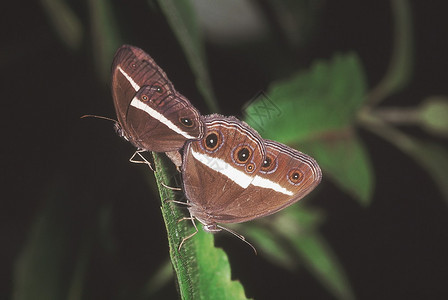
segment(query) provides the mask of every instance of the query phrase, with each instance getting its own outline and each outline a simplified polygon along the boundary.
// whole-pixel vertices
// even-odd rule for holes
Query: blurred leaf
[[[83,295],[84,291],[84,285],[86,276],[86,272],[89,265],[90,259],[90,250],[92,243],[92,235],[87,234],[84,238],[82,245],[75,263],[75,267],[73,273],[69,286],[67,294],[67,300],[73,300],[84,299]]]
[[[208,107],[211,112],[218,112],[219,110],[213,91],[208,70],[204,48],[204,44],[201,30],[198,24],[196,14],[190,1],[188,0],[179,0],[175,1],[171,0],[159,0],[158,2],[164,14],[184,52],[191,68],[196,78],[196,84],[204,99]]]
[[[306,153],[311,153],[325,172],[337,186],[351,195],[363,205],[368,205],[371,201],[374,188],[374,177],[373,170],[368,153],[360,140],[349,128],[348,130],[342,130],[329,134],[318,139],[293,146],[298,149]]]
[[[180,295],[184,299],[246,299],[242,285],[237,281],[231,281],[231,272],[228,258],[223,250],[215,248],[213,235],[208,233],[204,232],[201,226],[198,227],[198,233],[186,241],[180,250],[178,248],[183,238],[194,232],[194,228],[189,220],[179,222],[185,215],[180,211],[185,208],[178,208],[179,205],[165,200],[176,199],[173,191],[163,186],[162,183],[168,184],[170,176],[168,164],[163,161],[160,154],[154,154],[154,160],[157,172],[155,173],[162,202],[162,213],[165,223],[167,229],[171,260],[177,277]],[[176,171],[171,169],[171,174]]]
[[[424,168],[433,179],[436,184],[447,202],[448,202],[448,153],[447,149],[441,146],[434,143],[428,142],[424,142],[412,139],[415,143],[408,153]]]
[[[414,56],[414,48],[411,7],[408,0],[392,0],[391,2],[394,24],[394,38],[391,59],[386,73],[379,84],[370,92],[368,103],[371,106],[375,105],[401,89],[408,84],[412,76]]]
[[[283,240],[270,229],[260,225],[260,221],[255,224],[246,224],[238,226],[232,226],[232,228],[237,227],[236,232],[242,232],[249,241],[254,244],[260,256],[269,260],[272,264],[277,265],[289,270],[293,270],[297,268],[298,262],[296,255],[290,251],[288,249]]]
[[[115,21],[115,18],[112,12],[111,4],[109,0],[88,0],[90,15],[90,19],[92,34],[92,41],[95,67],[99,76],[103,82],[108,82],[110,79],[110,68],[113,56],[115,52],[122,43],[122,40],[119,34],[118,27]]]
[[[68,296],[70,300],[81,299],[84,275],[88,253],[90,236],[84,239],[84,245],[78,254],[76,240],[74,236],[72,220],[73,207],[66,202],[69,197],[62,186],[57,186],[47,200],[46,204],[38,215],[31,229],[30,234],[22,251],[16,263],[14,275],[14,285],[13,300],[41,299],[50,300],[66,299]],[[78,260],[75,265],[72,258],[80,253]]]
[[[253,242],[258,250],[259,254],[266,258],[274,264],[289,270],[295,270],[299,263],[297,253],[293,252],[289,244],[282,236],[277,234],[273,229],[273,224],[287,228],[286,230],[290,229],[296,232],[298,228],[300,232],[316,229],[323,219],[323,215],[315,210],[307,209],[303,206],[295,205],[289,207],[274,215],[269,217],[255,220],[253,222],[242,224],[232,224],[231,229],[235,228],[236,232],[243,232],[245,237],[247,237],[249,241]],[[299,215],[300,224],[295,222],[291,223],[290,214],[294,214]]]
[[[264,138],[273,139],[286,144],[294,144],[314,136],[319,133],[345,128],[353,123],[356,112],[363,103],[366,86],[363,71],[358,57],[354,54],[337,55],[329,62],[320,61],[314,64],[310,71],[299,73],[289,79],[272,84],[266,95],[262,95],[245,107],[245,121],[262,134]]]
[[[269,30],[266,23],[266,19],[261,12],[259,3],[254,1],[224,0],[211,1],[205,0],[190,0],[196,13],[197,19],[207,37],[207,42],[216,45],[233,47],[240,44],[248,45],[266,37]]]
[[[283,215],[280,223],[278,220],[273,223],[277,233],[287,240],[296,251],[302,262],[310,272],[314,274],[319,281],[338,299],[354,299],[354,296],[344,271],[337,258],[330,247],[314,228],[310,227],[310,220],[316,224],[317,218],[309,218],[306,225],[303,224],[305,211],[298,209],[294,210],[288,210],[288,213]]]
[[[74,13],[64,0],[41,0],[41,4],[48,17],[53,25],[54,28],[60,39],[72,50],[77,50],[81,47],[83,35],[83,31],[82,24],[80,20]]]
[[[359,115],[360,124],[364,126],[364,127],[380,136],[402,151],[410,156],[423,167],[434,180],[438,186],[444,197],[448,202],[448,151],[441,146],[430,142],[423,142],[406,134],[384,122],[382,119],[372,114],[364,113]]]
[[[272,217],[274,223],[278,226],[289,228],[285,230],[296,230],[300,227],[300,231],[310,231],[316,229],[319,225],[323,223],[325,217],[322,212],[314,208],[307,207],[301,204],[296,204],[282,210],[282,211]]]
[[[153,274],[147,283],[145,289],[145,298],[148,298],[172,280],[173,276],[173,268],[171,262],[167,259]]]
[[[448,97],[430,97],[423,102],[420,109],[420,120],[425,129],[433,133],[441,136],[448,137]]]
[[[373,175],[368,156],[356,137],[351,131],[357,113],[364,100],[364,95],[366,87],[363,70],[356,54],[336,55],[330,63],[322,62],[315,63],[309,72],[301,72],[290,79],[272,85],[267,94],[262,94],[245,108],[246,121],[262,134],[264,138],[273,139],[290,145],[313,156],[339,187],[348,192],[363,204],[369,204],[373,188]]]
[[[300,238],[295,238],[294,236],[290,236],[291,243],[295,246],[296,250],[300,253],[303,259],[303,262],[307,267],[326,288],[328,290],[338,299],[353,299],[355,298],[346,275],[341,265],[328,244],[317,232],[314,232],[309,234],[300,236]],[[289,233],[285,232],[284,233],[289,235]]]
[[[316,32],[317,26],[319,22],[319,13],[323,10],[324,4],[322,0],[315,0],[311,1],[307,0],[286,0],[280,1],[272,0],[268,0],[264,2],[270,10],[269,14],[273,14],[271,22],[271,29],[275,30],[275,34],[280,36],[282,43],[284,38],[291,47],[304,46],[308,41]]]
[[[257,248],[260,248],[260,254],[265,255],[272,263],[283,267],[290,270],[297,268],[298,264],[304,265],[321,283],[331,293],[338,299],[354,299],[353,293],[343,269],[337,258],[330,247],[318,233],[318,226],[323,220],[323,215],[317,211],[307,208],[302,205],[294,205],[270,217],[256,221],[257,227],[251,224],[237,225],[240,229],[244,230],[244,234],[256,243]]]

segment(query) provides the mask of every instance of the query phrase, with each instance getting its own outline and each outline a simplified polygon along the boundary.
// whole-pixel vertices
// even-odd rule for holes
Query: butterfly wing
[[[185,194],[191,206],[189,209],[191,214],[204,224],[219,223],[227,219],[226,210],[230,202],[239,197],[251,183],[260,168],[265,157],[265,150],[261,137],[250,127],[233,117],[224,117],[217,115],[212,115],[205,118],[207,133],[203,139],[196,141],[188,141],[185,147],[182,169],[183,182]]]
[[[116,52],[112,66],[112,91],[121,134],[138,148],[152,151],[163,152],[179,150],[187,139],[197,139],[202,137],[205,129],[201,115],[186,98],[176,91],[164,72],[154,61],[151,57],[142,50],[136,47],[124,45]]]
[[[221,222],[225,223],[235,223],[247,221],[272,214],[298,201],[304,197],[309,193],[320,183],[322,175],[320,167],[314,159],[307,155],[288,146],[274,141],[264,140],[264,144],[267,152],[265,161],[262,167],[258,172],[248,188],[230,203],[226,210],[226,215],[233,216]]]

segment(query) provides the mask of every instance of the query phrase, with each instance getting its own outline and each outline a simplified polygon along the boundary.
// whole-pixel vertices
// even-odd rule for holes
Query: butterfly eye
[[[144,93],[141,97],[141,100],[145,102],[147,102],[149,99],[150,98],[146,95]]]
[[[241,148],[237,153],[237,157],[238,161],[243,162],[247,161],[249,158],[250,152],[248,148]]]
[[[271,173],[275,171],[277,167],[277,161],[275,157],[272,154],[268,153],[266,157],[261,166],[261,168],[260,170],[265,173]]]
[[[163,88],[159,85],[154,85],[153,87],[157,93],[163,94],[162,93],[164,92]]]
[[[263,163],[262,166],[262,168],[268,168],[270,167],[272,163],[272,159],[270,157],[266,157],[266,158]]]
[[[288,180],[289,180],[291,184],[296,185],[300,184],[302,182],[303,178],[304,177],[302,172],[298,169],[293,169],[289,171],[288,176]]]
[[[255,169],[255,165],[252,163],[248,163],[245,168],[248,173],[252,173]]]
[[[250,158],[252,154],[252,150],[249,146],[245,145],[241,145],[236,148],[233,152],[233,158],[234,162],[240,165],[245,164]],[[246,170],[252,172],[255,168],[253,164],[249,164],[252,165]],[[248,164],[247,166],[246,164],[246,168],[250,165]]]
[[[179,119],[180,122],[183,126],[188,127],[192,127],[193,125],[193,121],[189,118],[183,118],[183,117]]]
[[[212,151],[216,150],[221,143],[221,138],[219,134],[215,132],[212,132],[208,134],[204,140],[205,140],[205,145],[206,150],[211,151]]]

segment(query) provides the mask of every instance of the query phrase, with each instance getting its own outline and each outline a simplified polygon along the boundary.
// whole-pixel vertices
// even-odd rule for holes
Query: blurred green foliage
[[[297,71],[270,84],[267,91],[244,107],[245,120],[265,137],[286,143],[315,157],[330,180],[339,188],[348,193],[359,203],[366,206],[371,203],[374,189],[373,170],[368,153],[357,133],[360,127],[369,130],[392,144],[419,163],[433,178],[447,200],[448,198],[448,152],[435,142],[424,141],[399,129],[397,125],[410,124],[420,126],[429,133],[444,137],[448,136],[447,111],[448,101],[446,96],[431,97],[421,105],[411,109],[385,109],[377,106],[407,86],[412,75],[413,55],[412,20],[408,1],[391,1],[394,24],[394,50],[387,73],[377,87],[367,87],[365,69],[356,53],[335,54],[331,60],[317,60],[309,68]],[[16,264],[13,299],[85,299],[85,270],[94,238],[100,236],[101,212],[96,216],[99,220],[94,232],[76,240],[76,253],[68,241],[72,224],[65,223],[70,212],[60,199],[71,197],[56,189],[55,194],[49,196],[45,206],[37,217],[32,230]],[[353,299],[354,295],[343,267],[329,244],[319,232],[319,227],[325,220],[325,214],[302,205],[296,205],[274,216],[243,225],[239,224],[232,227],[245,235],[270,262],[286,269],[307,268],[336,299]],[[174,203],[162,202],[162,214],[166,223],[171,258],[178,284],[179,293],[183,299],[234,299],[245,298],[243,285],[231,279],[230,264],[224,251],[214,247],[212,235],[204,233],[202,229],[185,244],[181,252],[176,248],[182,238],[193,232],[190,222],[177,222],[184,214]],[[62,42],[73,51],[80,48],[86,36],[90,37],[95,66],[100,79],[107,82],[113,53],[123,41],[118,20],[119,7],[106,0],[88,0],[89,22],[83,23],[71,9],[69,1],[59,0],[42,0],[41,4]],[[214,112],[225,105],[216,101],[210,78],[201,26],[193,4],[188,0],[147,2],[149,7],[163,15],[175,35],[195,78],[197,87],[210,111]],[[281,25],[276,29],[284,32],[292,46],[300,42],[295,38],[294,15],[297,4],[303,9],[296,14],[302,15],[305,7],[314,16],[317,9],[307,1],[287,1],[267,1]],[[159,184],[168,180],[174,171],[164,166],[163,160],[156,154],[155,160],[158,171],[156,175],[162,201],[172,199],[177,196]],[[148,291],[141,291],[140,296],[145,299],[167,281],[169,271],[164,266],[148,282]],[[309,20],[307,37],[317,20]],[[291,23],[278,18],[286,12]],[[68,257],[72,258],[74,265],[65,265]],[[120,294],[117,298],[129,298]]]

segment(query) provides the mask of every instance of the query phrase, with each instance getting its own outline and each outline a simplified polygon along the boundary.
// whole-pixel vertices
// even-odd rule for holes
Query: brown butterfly
[[[307,155],[278,142],[262,139],[257,132],[244,123],[233,117],[224,117],[216,114],[205,117],[206,135],[200,140],[187,142],[184,151],[182,169],[183,185],[190,214],[201,223],[206,231],[215,232],[225,228],[219,225],[225,223],[238,223],[247,221],[272,214],[300,200],[310,192],[320,183],[322,175],[320,167],[314,159]]]
[[[118,133],[140,150],[148,151],[176,153],[189,140],[199,139],[203,137],[205,130],[202,116],[196,108],[182,95],[176,91],[164,72],[147,53],[136,47],[124,45],[116,52],[112,66],[112,92],[118,120],[116,127]],[[176,154],[178,162],[175,164],[180,165],[180,157]]]

